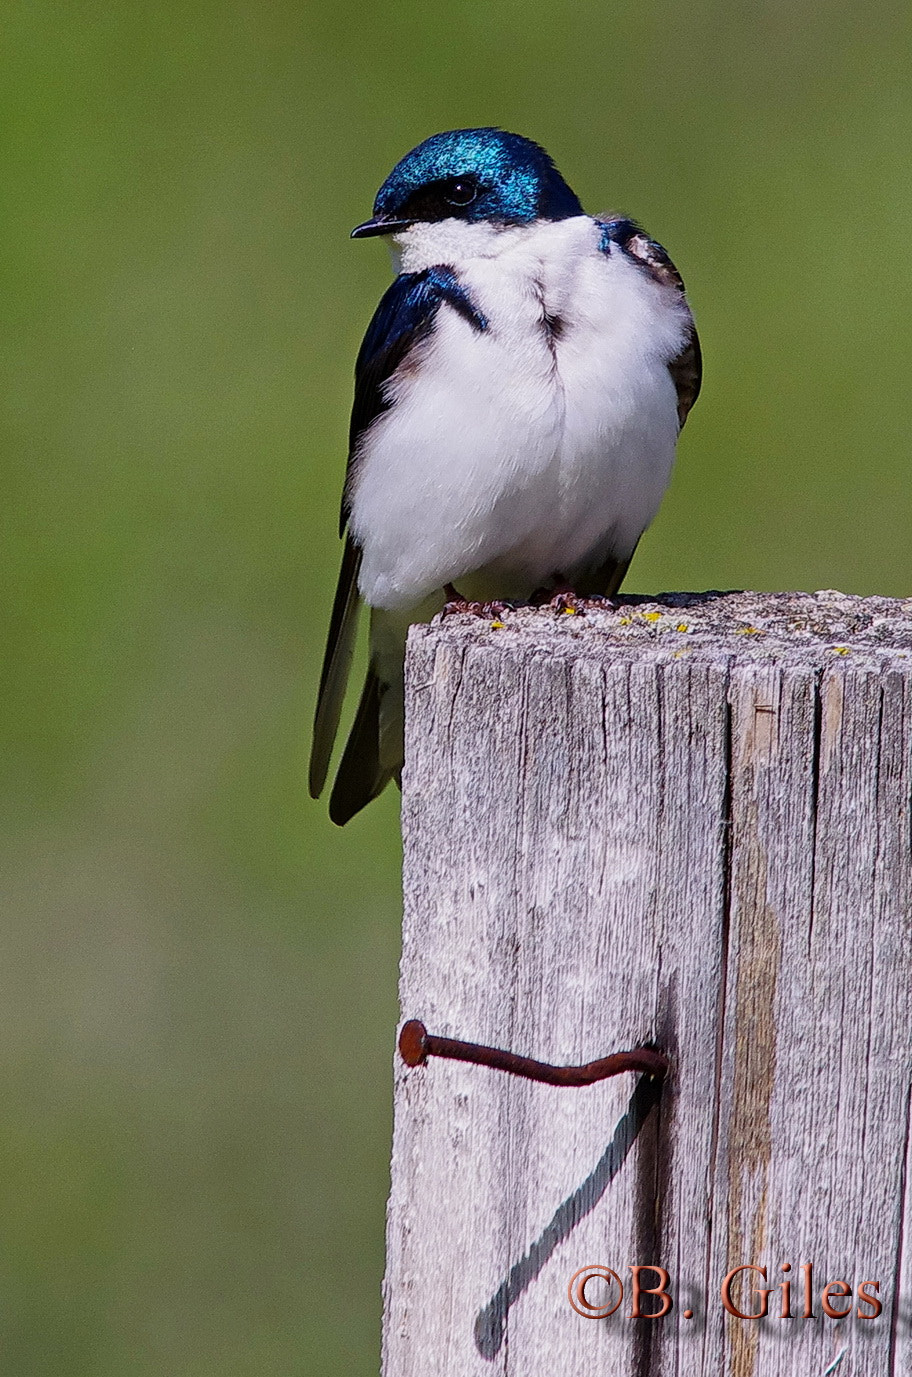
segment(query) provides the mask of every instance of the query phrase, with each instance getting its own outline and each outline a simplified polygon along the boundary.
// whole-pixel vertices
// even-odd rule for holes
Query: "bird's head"
[[[529,139],[494,128],[449,131],[434,135],[417,146],[396,165],[378,192],[372,218],[352,230],[352,238],[401,233],[413,226],[455,220],[471,224],[483,222],[499,227],[526,225],[538,220],[559,220],[584,213],[579,200],[560,175],[546,151]]]

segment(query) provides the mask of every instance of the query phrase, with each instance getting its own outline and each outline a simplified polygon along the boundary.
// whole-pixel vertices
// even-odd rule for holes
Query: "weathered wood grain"
[[[410,1071],[397,1059],[384,1333],[384,1377],[468,1377],[488,1373],[581,1377],[821,1377],[835,1361],[838,1377],[897,1377],[912,1370],[912,1272],[907,1197],[912,1026],[912,603],[827,595],[679,595],[571,616],[522,610],[493,623],[463,616],[411,631],[408,665],[407,761],[404,776],[405,903],[401,1011],[439,1034],[493,1044],[555,1063],[578,1063],[650,1041],[671,1055],[674,1074],[662,1090],[635,1075],[577,1090],[533,1084],[484,1068],[437,1060]],[[605,1321],[580,1318],[566,1299],[569,1277],[586,1263],[613,1267],[627,1285],[636,1262],[667,1267],[675,1309],[662,1320],[629,1319],[629,1298]],[[745,1263],[767,1268],[770,1316],[750,1322],[724,1314],[719,1287],[726,1270]],[[819,1292],[833,1280],[879,1282],[884,1314],[872,1320],[824,1317]],[[813,1263],[814,1319],[803,1319],[805,1263]],[[791,1319],[780,1319],[783,1280],[791,1280]]]

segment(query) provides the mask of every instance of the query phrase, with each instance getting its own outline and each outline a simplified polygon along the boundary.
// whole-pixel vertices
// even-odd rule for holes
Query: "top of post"
[[[576,612],[522,606],[495,618],[460,613],[411,628],[411,644],[431,638],[435,644],[490,645],[569,658],[615,659],[621,654],[665,660],[692,656],[742,660],[786,659],[816,665],[842,661],[868,669],[892,667],[912,670],[912,598],[858,597],[831,590],[816,592],[763,593],[742,591],[620,596],[613,605],[583,600]]]

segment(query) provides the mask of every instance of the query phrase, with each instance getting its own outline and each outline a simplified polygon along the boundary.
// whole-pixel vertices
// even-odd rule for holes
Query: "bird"
[[[701,387],[701,348],[681,277],[664,248],[624,214],[589,215],[542,146],[518,134],[487,127],[445,131],[428,137],[398,162],[377,192],[371,217],[350,232],[355,239],[383,236],[390,241],[396,275],[376,309],[358,353],[340,526],[344,547],[318,692],[309,780],[315,799],[325,786],[351,664],[359,606],[370,608],[370,655],[362,694],[331,791],[329,817],[341,826],[400,776],[403,763],[404,655],[408,626],[445,610],[485,610],[545,594],[613,597],[669,483],[678,435]]]

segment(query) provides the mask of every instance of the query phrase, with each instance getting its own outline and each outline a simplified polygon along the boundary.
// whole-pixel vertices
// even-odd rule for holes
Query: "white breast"
[[[362,454],[352,498],[350,528],[363,550],[360,590],[371,606],[404,608],[466,575],[488,570],[492,591],[507,597],[529,593],[558,571],[568,577],[599,555],[626,558],[657,509],[670,475],[678,429],[675,389],[666,365],[685,343],[690,314],[677,292],[655,283],[618,249],[607,255],[598,251],[600,228],[590,217],[575,217],[565,221],[497,232],[486,226],[425,227],[402,236],[404,271],[450,262],[490,325],[481,333],[448,305],[439,308],[433,332],[390,385],[393,404],[373,425]]]

